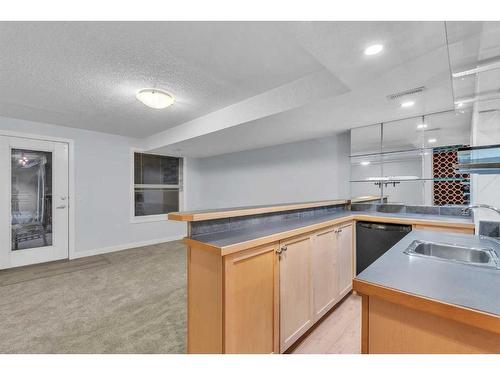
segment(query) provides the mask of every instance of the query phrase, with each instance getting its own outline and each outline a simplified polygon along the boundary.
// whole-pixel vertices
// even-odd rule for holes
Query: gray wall
[[[340,198],[349,198],[349,134],[342,135],[201,159],[185,159],[185,209],[215,208],[220,207]],[[145,223],[134,223],[130,222],[131,148],[136,145],[136,139],[22,120],[0,117],[0,130],[65,138],[74,140],[75,177],[75,250],[77,256],[88,255],[126,247],[130,245],[179,238],[186,234],[186,224],[164,221]]]
[[[75,181],[75,216],[76,235],[75,252],[87,255],[134,244],[182,237],[186,231],[185,223],[163,221],[146,223],[130,223],[131,201],[130,193],[131,185],[131,149],[134,145],[135,140],[130,138],[83,130],[15,119],[0,117],[0,130],[6,130],[24,133],[50,136],[70,139],[74,139]],[[186,185],[189,184],[189,176],[187,178]]]
[[[200,159],[194,159],[190,161],[192,177],[190,184],[199,186],[196,192],[190,191],[188,195],[188,209],[197,209],[252,205],[339,198],[349,198],[349,153],[350,141],[348,132],[336,136],[275,146]]]

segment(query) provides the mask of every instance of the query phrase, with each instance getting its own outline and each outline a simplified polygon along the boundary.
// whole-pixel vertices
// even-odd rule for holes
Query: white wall
[[[299,201],[320,200],[336,198],[349,198],[349,153],[350,141],[348,132],[337,136],[293,143],[193,160],[191,162],[191,173],[195,175],[199,191],[189,193],[189,209],[219,208],[223,207],[279,203]]]
[[[132,245],[159,242],[182,237],[187,232],[185,223],[163,221],[146,223],[130,223],[131,149],[137,140],[125,137],[22,120],[0,117],[0,130],[43,135],[70,139],[74,140],[75,200],[75,257],[124,248]],[[189,187],[189,171],[184,184]]]

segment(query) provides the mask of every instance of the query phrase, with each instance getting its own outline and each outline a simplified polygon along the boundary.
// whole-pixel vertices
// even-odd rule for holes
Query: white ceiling
[[[284,37],[276,23],[216,22],[0,22],[0,114],[8,116],[135,137],[145,137],[289,82],[320,69],[321,65],[289,37]],[[135,99],[135,92],[144,87],[158,87],[173,93],[177,101],[169,110],[151,110]]]
[[[456,66],[472,64],[482,49],[477,47],[485,28],[489,29],[489,40],[495,40],[499,23],[463,22],[447,23],[447,31],[444,22],[84,22],[75,23],[0,22],[0,115],[142,138],[146,150],[202,157],[325,136],[359,126],[453,108],[455,84],[452,80],[448,55],[447,35]],[[150,110],[135,99],[137,89],[153,86],[168,90],[178,101],[166,110]],[[412,98],[417,104],[409,109],[399,108],[400,101],[388,101],[387,94],[425,85],[426,90]],[[386,48],[379,56],[364,56],[364,47],[379,42]]]

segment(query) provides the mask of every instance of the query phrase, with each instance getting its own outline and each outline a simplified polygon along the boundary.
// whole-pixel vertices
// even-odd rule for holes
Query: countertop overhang
[[[421,240],[435,242],[455,244],[468,247],[484,247],[491,248],[500,256],[500,245],[494,241],[472,235],[426,231],[412,231],[388,251],[362,272],[354,279],[355,287],[358,291],[363,292],[363,286],[356,288],[356,283],[365,283],[423,298],[465,308],[500,317],[500,270],[484,268],[459,263],[407,255],[403,251],[415,240]],[[500,331],[500,321],[496,323]]]
[[[371,202],[380,200],[381,196],[363,196],[349,200],[350,199],[342,199],[328,200],[304,202],[286,203],[271,205],[263,205],[212,209],[192,211],[174,212],[168,214],[168,219],[175,221],[185,221],[189,222],[227,218],[262,214],[289,211],[328,206],[340,205],[344,205],[352,203],[356,203]]]
[[[366,221],[403,224],[411,225],[416,224],[431,226],[475,229],[471,218],[467,218],[441,215],[387,213],[367,211],[345,211],[334,212],[316,217],[296,219],[237,230],[206,234],[202,234],[183,239],[186,244],[200,247],[218,252],[222,256],[261,245],[279,241],[283,239],[321,229],[332,225],[336,225],[351,221]]]
[[[216,219],[236,217],[254,215],[277,212],[281,212],[311,208],[336,205],[349,204],[349,200],[326,200],[324,201],[303,202],[291,203],[286,203],[274,205],[263,205],[253,206],[235,207],[216,209],[212,209],[193,211],[178,212],[168,213],[168,220],[194,222],[195,221],[212,220]]]

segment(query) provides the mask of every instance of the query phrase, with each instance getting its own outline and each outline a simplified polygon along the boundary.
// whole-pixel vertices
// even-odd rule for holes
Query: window
[[[139,216],[162,215],[170,212],[179,211],[180,203],[182,196],[182,159],[180,158],[158,155],[138,153],[134,153],[134,216]]]

